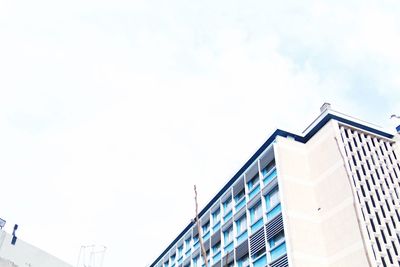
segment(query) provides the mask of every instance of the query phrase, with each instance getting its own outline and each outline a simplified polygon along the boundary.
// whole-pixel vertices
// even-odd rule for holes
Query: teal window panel
[[[267,266],[267,260],[266,255],[263,255],[263,256],[259,258],[255,261],[253,262],[253,266],[256,267],[263,267]]]
[[[259,178],[258,174],[254,176],[251,180],[247,182],[248,188],[251,191],[256,184],[259,183]]]
[[[281,205],[279,204],[277,205],[271,210],[267,212],[267,219],[269,220],[273,218],[279,214],[281,213]]]
[[[234,245],[233,241],[231,242],[227,245],[226,245],[224,249],[225,253],[227,253],[233,250]]]
[[[218,252],[217,254],[213,256],[213,262],[216,262],[221,259],[221,252]]]
[[[248,235],[247,231],[244,231],[244,232],[240,234],[237,238],[237,242],[238,244],[240,243],[248,237]]]
[[[277,186],[275,189],[274,189],[266,195],[266,198],[265,196],[267,210],[268,210],[274,207],[278,204],[280,203],[279,192],[279,190]]]
[[[263,219],[261,218],[251,226],[251,232],[253,233],[259,229],[263,226]]]
[[[235,206],[236,211],[237,211],[243,207],[244,205],[245,207],[246,200],[245,198],[241,198],[243,199],[239,201]]]
[[[206,240],[210,237],[210,231],[208,231],[204,236],[203,234],[203,238],[204,242]]]
[[[265,186],[267,184],[276,178],[277,176],[277,172],[275,168],[270,172],[265,174],[264,177],[263,182]]]
[[[218,223],[214,225],[212,229],[213,229],[213,232],[215,232],[220,228],[221,224],[219,221]]]
[[[271,260],[274,260],[285,254],[286,254],[286,242],[284,242],[275,247],[270,251],[271,256]]]
[[[226,221],[232,217],[232,211],[229,211],[224,217],[224,221]]]
[[[256,195],[260,190],[260,186],[259,184],[253,189],[252,190],[249,194],[249,197],[250,199]]]

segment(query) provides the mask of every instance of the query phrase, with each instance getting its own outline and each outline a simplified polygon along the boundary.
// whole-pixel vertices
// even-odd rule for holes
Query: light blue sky
[[[143,266],[153,260],[193,217],[193,183],[198,185],[202,207],[240,167],[276,127],[299,132],[318,115],[319,106],[326,100],[336,109],[384,126],[390,126],[389,115],[400,112],[400,4],[396,1],[230,1],[86,0],[54,1],[0,1],[0,185],[1,191],[0,216],[8,220],[7,230],[11,230],[13,223],[20,223],[19,236],[72,263],[76,261],[80,245],[96,243],[109,246],[104,267]]]

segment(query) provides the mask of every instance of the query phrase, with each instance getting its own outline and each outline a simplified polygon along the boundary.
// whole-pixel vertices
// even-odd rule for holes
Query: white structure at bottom
[[[4,231],[0,229],[0,267],[71,267],[73,266],[27,243],[19,239],[16,240],[15,245],[12,244],[12,236]]]

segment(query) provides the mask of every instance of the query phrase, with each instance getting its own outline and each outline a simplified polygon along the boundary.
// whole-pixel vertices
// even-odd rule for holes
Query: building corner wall
[[[280,187],[285,228],[286,232],[289,262],[292,267],[307,267],[314,266],[318,267],[355,266],[370,266],[367,259],[361,232],[353,229],[359,229],[358,221],[353,194],[343,159],[340,153],[336,139],[337,122],[331,120],[312,138],[305,144],[286,138],[278,137],[274,147]]]

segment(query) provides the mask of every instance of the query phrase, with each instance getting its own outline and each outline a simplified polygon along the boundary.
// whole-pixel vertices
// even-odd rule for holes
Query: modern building
[[[17,238],[13,235],[11,235],[0,229],[0,267],[71,267],[73,266],[49,254],[44,251],[29,244]]]
[[[199,213],[201,228],[200,234],[194,221],[189,224],[150,266],[155,267],[196,267],[205,266],[202,260],[199,242],[199,234],[203,238],[210,266],[293,267],[331,267],[400,266],[400,135],[332,110],[329,104],[324,104],[317,119],[300,135],[277,129],[268,139],[207,205]]]

